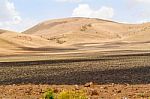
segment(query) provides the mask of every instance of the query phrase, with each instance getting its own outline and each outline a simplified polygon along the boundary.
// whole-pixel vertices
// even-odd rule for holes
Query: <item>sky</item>
[[[150,22],[150,0],[0,0],[0,29],[4,29],[9,30],[21,32],[37,24],[46,20],[47,20],[70,17],[80,17],[97,18],[110,20],[125,23],[137,23]]]

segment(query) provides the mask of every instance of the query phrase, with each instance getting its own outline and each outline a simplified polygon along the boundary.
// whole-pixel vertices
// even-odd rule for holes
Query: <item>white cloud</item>
[[[150,0],[133,0],[133,1],[141,3],[150,3]]]
[[[141,19],[139,20],[143,20],[140,22],[149,22],[150,20],[150,9],[149,11],[150,7],[150,0],[132,0],[130,1],[128,0],[129,4],[131,4],[132,8],[132,10],[136,13],[133,15],[137,15],[134,17]]]
[[[149,4],[150,6],[150,0],[127,0],[128,6],[129,8],[133,8],[137,6],[141,6],[146,7],[146,6],[150,7]]]
[[[12,23],[11,22],[15,24],[16,23],[20,22],[21,20],[21,16],[20,18],[19,14],[15,8],[14,4],[12,4],[14,3],[9,1],[9,0],[0,0],[0,21],[6,23],[4,22],[10,23],[8,22]]]
[[[57,0],[55,1],[62,2],[81,2],[83,0]]]
[[[21,32],[26,30],[27,29],[32,27],[33,26],[34,26],[40,22],[41,21],[29,18],[24,18],[21,22],[14,24],[11,23],[10,25],[10,22],[2,22],[4,23],[0,22],[0,29],[5,29],[13,31]],[[17,22],[17,21],[16,20],[16,22]]]
[[[114,15],[114,9],[110,7],[103,6],[99,9],[98,10],[94,10],[87,4],[79,4],[78,7],[73,10],[72,16],[75,17],[83,17],[96,18],[109,19],[113,17]]]
[[[23,31],[28,28],[29,28],[34,25],[38,23],[36,22],[40,22],[34,19],[26,18],[21,19],[23,18],[19,15],[19,13],[16,9],[13,3],[14,2],[12,2],[8,0],[0,0],[0,29],[5,29],[15,31],[19,31],[19,32]]]
[[[18,11],[16,9],[12,1],[11,3],[9,0],[0,0],[0,28],[9,28],[10,24],[11,25],[19,24],[22,20],[21,16],[20,16]]]

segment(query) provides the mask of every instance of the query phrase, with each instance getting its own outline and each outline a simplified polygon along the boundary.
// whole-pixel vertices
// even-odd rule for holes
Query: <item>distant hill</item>
[[[67,18],[63,19],[58,19],[46,21],[39,24],[27,30],[22,33],[12,32],[13,31],[0,30],[0,54],[3,55],[10,55],[24,53],[35,53],[35,49],[38,54],[41,51],[46,51],[51,48],[55,49],[59,49],[64,48],[62,49],[71,48],[82,49],[86,50],[89,49],[90,51],[93,50],[100,48],[100,50],[104,50],[107,49],[112,50],[120,49],[118,50],[138,49],[136,50],[143,49],[150,49],[150,23],[138,24],[124,24],[111,21],[98,19],[88,18]],[[55,50],[51,50],[52,53]]]
[[[65,19],[59,19],[47,21],[39,24],[24,32],[22,33],[27,34],[29,34],[39,36],[47,39],[51,41],[52,43],[53,41],[55,42],[67,44],[86,43],[106,42],[109,41],[123,40],[136,41],[141,40],[139,41],[147,40],[150,36],[150,23],[142,24],[124,24],[111,21],[103,20],[99,19],[81,18],[67,18]],[[139,35],[140,37],[140,38],[138,37]]]
[[[2,56],[3,54],[6,55],[16,54],[14,53],[18,54],[22,52],[24,52],[24,48],[36,48],[48,45],[49,44],[48,41],[42,38],[35,36],[24,34],[10,31],[2,30],[0,30],[0,53]]]

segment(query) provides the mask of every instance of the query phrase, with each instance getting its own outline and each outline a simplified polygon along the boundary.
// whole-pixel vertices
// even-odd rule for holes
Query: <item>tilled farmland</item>
[[[121,55],[97,56],[93,58],[71,59],[53,60],[29,61],[9,62],[1,62],[0,65],[0,87],[3,92],[0,96],[3,99],[3,97],[13,97],[9,99],[20,99],[18,98],[13,98],[19,96],[24,98],[21,99],[25,99],[28,97],[22,97],[26,95],[31,97],[33,97],[27,99],[34,99],[32,98],[34,97],[38,97],[42,95],[42,92],[37,90],[43,90],[42,86],[47,86],[43,88],[54,88],[50,85],[58,85],[54,87],[62,89],[69,88],[76,88],[73,86],[77,85],[81,85],[81,89],[85,89],[88,93],[92,89],[93,91],[93,87],[91,88],[84,88],[83,85],[88,82],[92,82],[95,84],[94,91],[95,89],[99,92],[97,96],[91,96],[92,98],[90,99],[100,99],[98,98],[93,98],[96,97],[102,96],[106,99],[114,95],[115,99],[117,98],[115,97],[120,97],[127,96],[134,99],[133,96],[136,97],[142,97],[138,95],[145,93],[146,97],[149,97],[150,93],[149,89],[150,77],[150,57],[149,53],[145,53],[147,54],[139,54]],[[26,90],[30,90],[28,89],[33,89],[30,93],[29,95],[26,94]],[[19,90],[20,86],[22,88],[24,88],[20,90],[25,90],[20,95]],[[103,90],[103,86],[105,91],[100,91],[101,87]],[[117,90],[118,91],[111,92],[109,92],[113,90]],[[126,93],[126,91],[128,91],[131,93]],[[38,94],[33,94],[33,93],[37,93]],[[36,90],[33,88],[37,88]],[[9,89],[10,91],[6,90]],[[27,87],[30,86],[30,88]]]
[[[80,59],[60,60],[54,60],[38,61],[18,62],[1,62],[0,65],[0,83],[1,85],[14,84],[29,84],[27,83],[37,84],[83,84],[91,81],[98,84],[120,83],[139,84],[145,84],[150,83],[150,58],[149,54],[137,54],[135,55],[126,55],[112,56],[98,57],[95,59]]]

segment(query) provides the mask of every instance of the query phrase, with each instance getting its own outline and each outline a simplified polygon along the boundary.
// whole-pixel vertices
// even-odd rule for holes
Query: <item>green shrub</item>
[[[54,92],[51,90],[46,91],[43,95],[43,99],[54,99]]]

